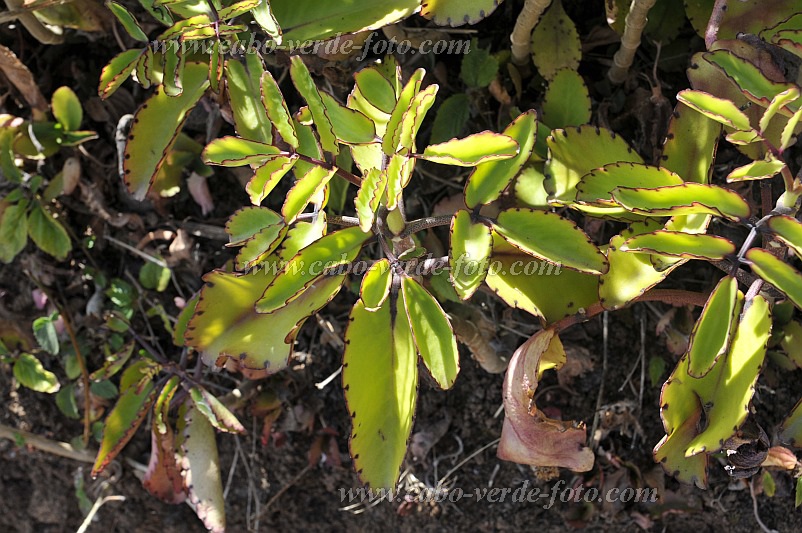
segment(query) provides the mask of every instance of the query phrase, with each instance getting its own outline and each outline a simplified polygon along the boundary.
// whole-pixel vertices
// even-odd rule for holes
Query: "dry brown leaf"
[[[10,82],[14,85],[21,95],[31,107],[34,112],[34,119],[43,119],[49,108],[47,100],[45,99],[35,81],[33,76],[29,69],[20,61],[13,51],[4,46],[0,45],[0,69]]]
[[[510,362],[504,384],[504,401],[505,417],[498,449],[498,458],[527,465],[564,467],[579,472],[589,471],[594,465],[594,452],[586,446],[586,429],[583,423],[567,422],[548,418],[534,405],[533,401],[542,359],[548,353],[553,350],[558,339],[553,329],[546,329],[537,333],[516,350]]]

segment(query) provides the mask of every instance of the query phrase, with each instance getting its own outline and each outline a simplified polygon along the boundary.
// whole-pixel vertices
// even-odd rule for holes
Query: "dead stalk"
[[[543,13],[551,4],[551,0],[526,0],[524,7],[518,17],[510,38],[512,44],[511,49],[513,62],[518,65],[522,65],[526,63],[529,57],[530,49],[531,35],[532,31],[541,17]]]
[[[635,54],[641,42],[641,36],[648,20],[647,16],[649,11],[655,4],[657,0],[633,0],[630,10],[625,19],[625,30],[621,40],[621,46],[614,56],[613,61],[614,64],[608,72],[608,77],[611,82],[615,84],[620,84],[626,79],[630,66],[632,65]]]

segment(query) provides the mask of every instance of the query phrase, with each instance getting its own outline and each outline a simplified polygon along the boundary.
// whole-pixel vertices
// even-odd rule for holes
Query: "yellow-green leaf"
[[[270,194],[279,182],[293,167],[298,160],[298,156],[294,154],[287,156],[282,155],[268,160],[255,170],[253,177],[248,182],[245,187],[253,205],[260,205],[265,198]]]
[[[128,135],[123,162],[124,180],[129,191],[137,200],[143,200],[150,187],[153,179],[164,162],[190,110],[195,106],[209,86],[208,75],[208,65],[197,63],[186,63],[183,74],[183,91],[180,96],[172,97],[168,96],[162,87],[157,88],[154,94],[139,108],[134,117],[134,123]]]
[[[129,35],[136,40],[142,42],[147,42],[148,38],[136,20],[126,8],[116,2],[109,1],[106,2],[106,6],[115,16]]]
[[[321,98],[326,110],[326,113],[331,122],[333,131],[339,141],[348,144],[367,144],[376,141],[376,131],[373,122],[365,115],[357,110],[351,109],[341,104],[326,92],[320,92]]]
[[[46,370],[38,358],[31,354],[23,352],[19,356],[15,361],[13,367],[13,374],[17,381],[22,385],[34,391],[51,394],[57,392],[60,388],[59,382],[55,374],[48,370]]]
[[[269,71],[265,71],[261,80],[261,96],[263,105],[270,120],[283,140],[289,144],[292,148],[298,148],[299,142],[290,113],[282,94],[275,80]]]
[[[658,230],[657,231],[636,236],[629,239],[619,248],[623,251],[642,252],[658,254],[687,259],[705,259],[711,261],[719,261],[735,254],[737,246],[729,240],[719,236],[700,234],[692,234],[683,232]]]
[[[303,249],[289,261],[281,271],[265,290],[262,296],[256,303],[256,310],[260,313],[268,313],[277,310],[291,302],[299,296],[323,274],[325,270],[349,263],[356,258],[363,244],[371,236],[361,231],[360,227],[351,227],[334,232],[323,237]]]
[[[319,136],[321,146],[325,151],[336,154],[339,150],[331,121],[327,113],[326,107],[308,69],[300,56],[295,55],[291,59],[290,74],[295,87],[307,103]]]
[[[242,434],[246,433],[245,429],[233,413],[219,400],[205,389],[199,386],[192,386],[189,391],[196,408],[200,413],[208,419],[212,426],[221,431]]]
[[[388,178],[388,173],[375,168],[369,170],[367,174],[364,176],[358,192],[354,200],[360,227],[365,232],[369,232],[374,222],[377,210],[384,195],[387,188]]]
[[[27,221],[28,234],[37,246],[47,253],[60,260],[65,260],[72,247],[68,233],[60,222],[54,218],[52,214],[39,204],[37,202],[30,211]]]
[[[320,195],[328,183],[335,174],[337,169],[327,169],[320,166],[315,166],[296,182],[286,196],[285,202],[282,207],[282,214],[287,222],[290,223],[312,202],[320,203]]]
[[[189,501],[193,504],[196,513],[206,528],[214,533],[223,533],[226,529],[225,506],[215,432],[207,417],[203,416],[195,405],[189,405],[184,416],[186,423],[181,446],[183,455],[182,470],[185,485],[189,494]]]
[[[703,91],[695,90],[683,90],[677,94],[678,101],[685,104],[706,116],[720,123],[741,131],[748,131],[752,129],[747,115],[738,108],[734,103],[729,100],[717,97]]]
[[[776,257],[767,251],[759,248],[752,248],[745,254],[745,258],[751,263],[752,270],[765,280],[787,296],[799,309],[802,309],[802,274],[794,268]]]
[[[411,330],[405,313],[399,311],[394,300],[388,299],[376,312],[366,311],[363,302],[358,301],[352,310],[345,337],[346,345],[343,361],[343,385],[349,413],[352,419],[350,449],[360,481],[372,488],[395,488],[411,431],[417,393],[417,355]]]
[[[232,136],[225,136],[214,140],[205,147],[202,154],[204,163],[229,167],[249,165],[257,165],[283,154],[279,148],[269,144]]]
[[[690,376],[696,378],[704,377],[713,368],[720,356],[727,352],[741,311],[743,297],[738,290],[738,282],[734,277],[726,276],[719,282],[706,303],[698,320],[694,326],[689,342],[687,371]]]
[[[533,256],[577,271],[600,275],[608,270],[608,263],[604,255],[585,233],[571,221],[553,213],[531,209],[512,208],[500,212],[494,224],[494,229],[512,245]]]
[[[773,216],[767,220],[766,225],[780,240],[793,249],[795,254],[799,257],[802,257],[802,222],[790,216]]]
[[[232,58],[225,62],[225,68],[226,84],[230,101],[231,110],[236,130],[239,137],[267,144],[272,144],[272,126],[260,97],[260,87],[264,70],[259,54],[246,54],[246,64]]]
[[[427,146],[422,154],[417,156],[423,159],[442,164],[461,166],[475,166],[481,163],[512,158],[518,153],[519,145],[514,139],[506,135],[485,131],[460,139],[454,139],[439,144]]]
[[[758,180],[771,178],[783,171],[786,166],[785,162],[776,158],[767,151],[766,159],[755,161],[735,169],[728,174],[726,179],[728,183],[750,180]]]
[[[389,295],[392,279],[392,269],[388,259],[383,258],[372,265],[364,275],[360,289],[360,297],[366,311],[375,311],[381,307]]]
[[[485,279],[489,265],[489,259],[492,249],[492,240],[491,229],[485,224],[472,222],[470,213],[465,210],[460,210],[453,217],[450,230],[450,252],[449,256],[450,278],[456,292],[464,300],[470,298]]]
[[[455,336],[447,316],[435,298],[421,285],[413,279],[405,276],[402,280],[402,294],[403,302],[417,348],[427,368],[434,379],[442,389],[448,389],[453,385],[459,371],[459,354]]]
[[[615,202],[634,213],[652,216],[669,216],[699,214],[711,214],[739,222],[748,219],[751,213],[749,205],[740,195],[733,191],[712,185],[705,185],[694,183],[686,183],[681,185],[659,187],[655,188],[640,188],[618,187],[611,191]]]

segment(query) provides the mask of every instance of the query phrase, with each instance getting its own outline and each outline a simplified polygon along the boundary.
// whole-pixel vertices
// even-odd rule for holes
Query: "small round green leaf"
[[[80,101],[76,95],[69,87],[63,86],[56,90],[52,97],[52,107],[53,115],[66,131],[79,130],[82,121],[83,113]]]
[[[40,361],[34,355],[22,352],[14,363],[13,370],[14,377],[22,385],[35,391],[51,394],[57,392],[60,387],[57,377],[51,372],[45,369]]]

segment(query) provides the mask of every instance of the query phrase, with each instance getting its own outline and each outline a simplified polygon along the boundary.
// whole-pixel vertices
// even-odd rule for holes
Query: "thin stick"
[[[77,533],[85,533],[89,527],[95,515],[104,504],[111,501],[118,501],[122,502],[126,500],[125,496],[119,495],[111,495],[113,496],[101,497],[97,499],[77,531]]]
[[[753,512],[756,520],[761,529],[766,533],[779,533],[778,531],[767,527],[760,517],[758,509],[757,500],[754,488],[754,479],[750,479],[749,484],[750,490],[750,494],[752,499],[753,507]]]
[[[633,0],[625,20],[625,29],[621,41],[621,46],[614,56],[613,61],[614,64],[608,72],[608,79],[615,84],[621,84],[626,78],[634,59],[635,54],[640,45],[642,32],[646,25],[648,20],[647,16],[649,11],[655,4],[657,0]]]
[[[497,438],[473,452],[446,473],[446,475],[437,482],[437,486],[439,487],[443,485],[446,479],[448,479],[451,475],[462,467],[462,466],[482,452],[491,447],[498,444],[500,442],[500,438]]]
[[[524,65],[527,61],[529,57],[531,44],[531,33],[545,11],[551,3],[551,0],[526,0],[525,4],[517,19],[512,33],[510,37],[512,57],[514,63],[518,65]]]
[[[68,443],[48,439],[24,430],[12,428],[8,426],[0,424],[0,438],[4,438],[17,442],[22,441],[26,445],[50,454],[82,462],[91,464],[95,462],[95,454],[88,450],[78,450]]]

